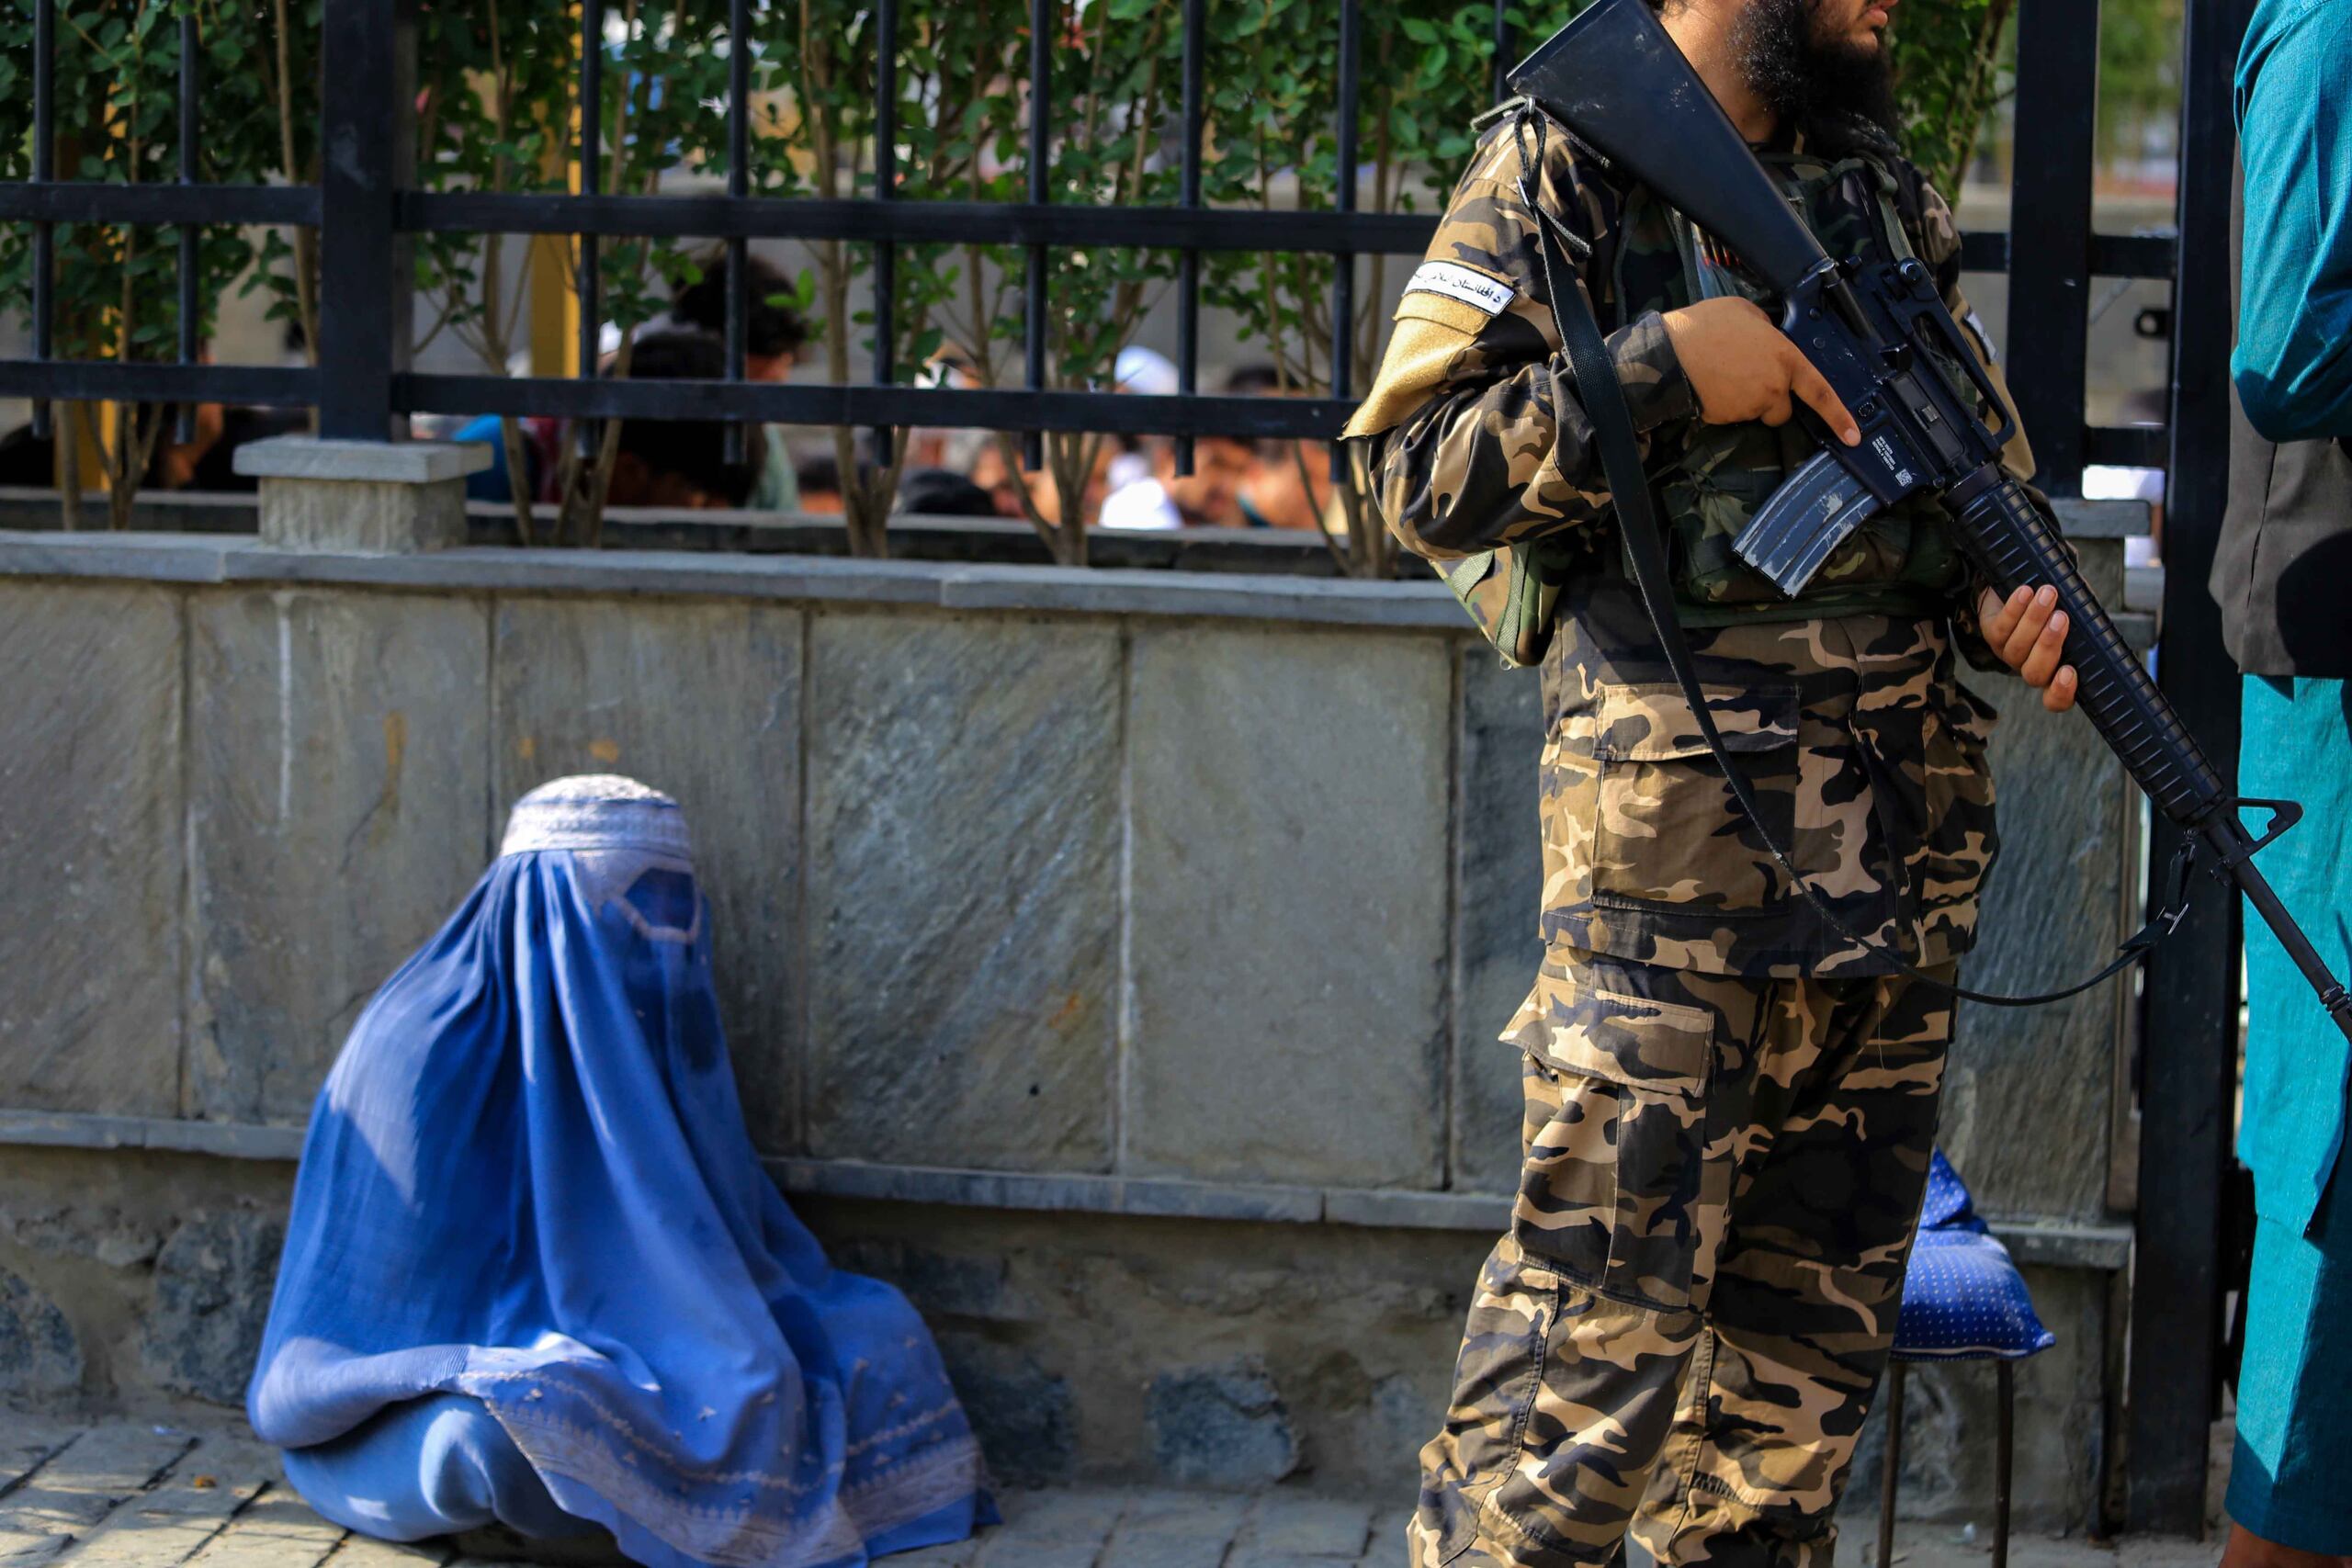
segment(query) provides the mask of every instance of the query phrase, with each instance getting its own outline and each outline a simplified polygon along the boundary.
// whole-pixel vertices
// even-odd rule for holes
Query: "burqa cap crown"
[[[501,850],[501,856],[548,850],[619,850],[650,852],[682,861],[691,861],[691,840],[683,813],[674,799],[636,780],[620,775],[593,774],[559,778],[531,791],[514,806]]]

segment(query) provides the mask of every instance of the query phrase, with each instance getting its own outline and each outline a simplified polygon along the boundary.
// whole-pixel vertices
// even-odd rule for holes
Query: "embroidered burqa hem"
[[[713,995],[707,904],[695,886],[685,826],[673,802],[629,780],[558,780],[518,804],[501,855],[447,925],[368,1004],[320,1094],[310,1126],[271,1315],[247,1405],[256,1433],[288,1450],[288,1472],[320,1512],[354,1528],[406,1540],[498,1520],[541,1537],[597,1524],[650,1568],[823,1568],[961,1538],[993,1517],[978,1449],[924,1324],[895,1289],[831,1268],[763,1169],[745,1127]]]

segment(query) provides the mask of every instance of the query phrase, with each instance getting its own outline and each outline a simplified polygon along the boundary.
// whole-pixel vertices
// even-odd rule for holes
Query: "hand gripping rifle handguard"
[[[1942,499],[1962,547],[1998,592],[2049,583],[2069,620],[2064,656],[2077,670],[2079,704],[2139,784],[2172,821],[2212,850],[2219,873],[2239,888],[2280,940],[2340,1030],[2352,1038],[2352,1002],[2250,859],[2301,816],[2298,804],[2233,797],[2085,583],[2041,509],[1999,462],[2016,422],[1998,388],[1983,370],[1921,263],[1830,258],[1801,222],[1645,0],[1598,0],[1511,73],[1510,85],[1549,118],[1736,252],[1782,299],[1781,328],[1833,388],[1860,429],[1859,446],[1828,442],[1758,512],[1734,543],[1740,557],[1792,597],[1854,529],[1884,506],[1922,491]],[[1973,386],[1953,386],[1926,349],[1931,344],[1968,370]],[[2267,807],[2272,819],[2258,839],[2240,823],[2239,806]],[[1979,416],[1980,402],[1998,416],[1997,429]]]

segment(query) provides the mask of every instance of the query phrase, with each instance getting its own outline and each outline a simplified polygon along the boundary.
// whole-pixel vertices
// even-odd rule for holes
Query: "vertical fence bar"
[[[751,40],[748,0],[729,0],[728,143],[729,152],[728,195],[737,202],[749,196],[750,107],[749,102]],[[747,370],[749,289],[748,241],[734,235],[726,241],[726,287],[724,307],[725,377],[731,381],[743,381]],[[729,420],[726,425],[723,457],[729,464],[741,464],[746,460],[746,432],[741,420]]]
[[[2015,145],[2032,153],[2018,160],[2012,196],[2007,333],[2015,363],[2009,378],[2013,397],[2039,462],[2037,482],[2054,494],[2080,494],[2087,341],[2087,310],[2098,64],[2098,0],[2029,0],[2018,7]]]
[[[2139,1184],[2129,1341],[2126,1520],[2129,1529],[2193,1534],[2202,1526],[2208,1436],[2218,1401],[2238,1009],[2239,899],[2199,897],[2174,934],[2150,956],[2143,994]],[[2186,8],[2165,518],[2160,686],[2227,781],[2233,778],[2239,745],[2239,678],[2222,640],[2219,609],[2206,589],[2229,487],[2232,187],[2236,164],[2232,79],[2253,0],[2191,0]],[[2148,846],[2151,866],[2163,866],[2176,850],[2180,834],[2158,815]]]
[[[1184,0],[1182,16],[1181,205],[1188,210],[1196,210],[1202,206],[1202,144],[1204,109],[1203,100],[1206,30],[1205,0]],[[1179,394],[1190,396],[1198,390],[1200,261],[1198,250],[1187,248],[1180,255],[1177,371]],[[1188,476],[1193,472],[1194,439],[1189,434],[1179,437],[1176,449],[1176,472]]]
[[[601,184],[602,90],[605,10],[603,0],[582,0],[582,51],[580,63],[580,128],[578,155],[582,195],[599,195]],[[579,310],[576,376],[594,378],[601,343],[600,247],[597,235],[578,236],[578,268],[574,284]],[[602,439],[594,421],[582,421],[582,439]]]
[[[1507,74],[1512,64],[1513,32],[1509,15],[1509,0],[1495,0],[1493,23],[1493,51],[1491,96],[1493,102],[1501,103],[1509,95]]]
[[[1029,11],[1031,34],[1027,197],[1031,204],[1043,206],[1049,200],[1048,162],[1050,130],[1050,33],[1057,0],[1031,0]],[[1046,379],[1046,250],[1043,244],[1031,244],[1027,250],[1024,287],[1024,383],[1031,390],[1043,389]],[[1044,443],[1041,432],[1032,431],[1024,434],[1024,463],[1033,470],[1044,466]]]
[[[34,136],[31,161],[32,179],[45,183],[54,179],[54,0],[34,0]],[[45,361],[53,357],[53,314],[54,250],[52,224],[43,221],[35,224],[32,257],[32,312],[35,358]],[[53,439],[51,405],[45,399],[33,402],[30,420],[36,438]]]
[[[1359,76],[1359,30],[1358,0],[1340,0],[1339,42],[1335,206],[1340,213],[1352,213],[1356,209]],[[1351,396],[1354,307],[1355,258],[1352,253],[1335,254],[1331,326],[1331,396],[1343,399]]]
[[[406,367],[411,345],[412,273],[409,244],[396,224],[396,196],[413,164],[415,68],[415,0],[345,0],[322,7],[321,78],[333,88],[322,95],[321,145],[333,151],[321,161],[319,431],[323,438],[383,441],[394,435],[393,378]]]
[[[883,203],[894,199],[898,179],[896,151],[896,60],[898,20],[896,0],[877,0],[876,17],[876,80],[874,198]],[[884,239],[876,241],[873,261],[874,294],[874,383],[885,387],[896,380],[895,346],[895,290],[897,254],[894,242]],[[874,432],[876,468],[888,468],[894,455],[897,435],[891,425],[878,425]]]
[[[191,7],[179,17],[178,140],[178,182],[185,187],[198,184],[198,106],[200,63],[196,14]],[[198,226],[182,223],[177,233],[178,357],[182,366],[194,365],[198,357]],[[183,400],[178,406],[175,440],[184,443],[195,440],[197,407],[194,401]]]

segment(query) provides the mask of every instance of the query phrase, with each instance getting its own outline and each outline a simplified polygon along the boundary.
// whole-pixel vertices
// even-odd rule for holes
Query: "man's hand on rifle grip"
[[[1696,396],[1702,419],[1710,423],[1763,423],[1777,427],[1792,418],[1796,399],[1810,406],[1847,446],[1859,444],[1860,433],[1854,420],[1826,379],[1758,307],[1745,299],[1724,296],[1668,311],[1662,316],[1672,346]]]
[[[1985,643],[2030,685],[2041,691],[2044,708],[2055,713],[2070,709],[2075,703],[2077,677],[2074,667],[2061,662],[2069,617],[2057,607],[2057,590],[2046,584],[2038,590],[2020,585],[2004,601],[1988,589],[1982,594],[1978,606],[1979,624]]]

